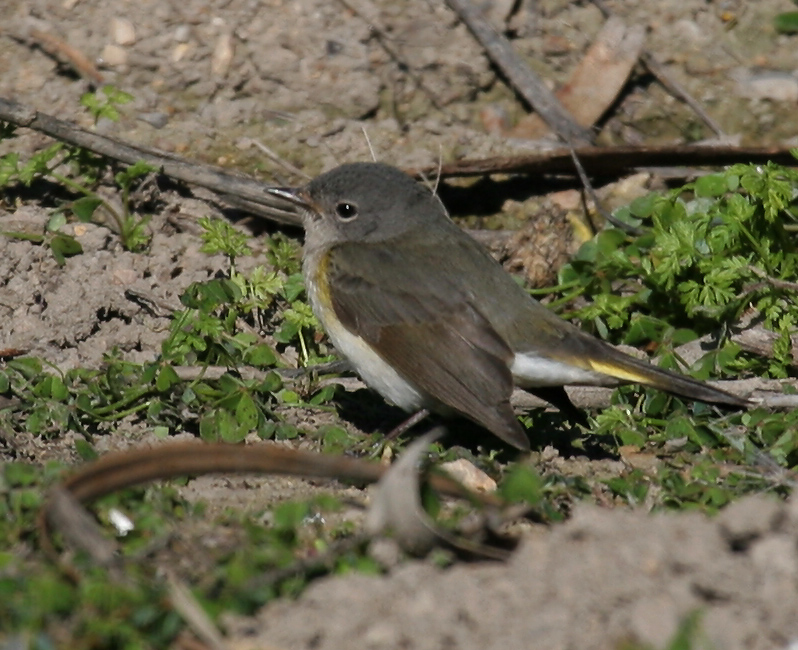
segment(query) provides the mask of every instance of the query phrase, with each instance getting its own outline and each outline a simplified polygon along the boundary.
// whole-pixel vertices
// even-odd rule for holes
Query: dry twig
[[[591,133],[577,124],[560,102],[537,75],[536,76],[515,52],[509,42],[495,30],[483,17],[480,11],[468,0],[447,0],[449,5],[466,25],[483,47],[491,61],[499,68],[509,81],[552,130],[566,142],[575,146],[590,143],[593,139]]]
[[[94,64],[81,52],[62,39],[49,32],[33,28],[28,33],[31,39],[39,45],[44,51],[60,60],[66,60],[81,76],[85,77],[98,84],[104,84],[104,78]]]
[[[645,167],[690,165],[695,166],[716,166],[737,163],[765,163],[770,161],[787,166],[796,166],[797,162],[790,152],[792,148],[784,146],[754,147],[675,145],[660,146],[625,146],[609,148],[583,147],[573,149],[588,174],[612,177]],[[441,177],[469,176],[498,173],[508,174],[571,175],[575,173],[571,150],[564,147],[536,154],[496,157],[480,159],[464,159],[443,165],[440,171]],[[437,167],[430,166],[418,169],[405,169],[408,173],[415,176],[434,173]]]
[[[302,221],[293,210],[286,209],[286,203],[273,198],[264,190],[264,183],[241,175],[231,174],[211,166],[191,163],[180,157],[152,149],[122,142],[113,138],[88,131],[77,126],[7,99],[0,98],[0,119],[18,126],[30,128],[44,133],[56,139],[127,164],[143,161],[158,168],[167,176],[206,188],[218,193],[222,198],[232,195],[248,202],[253,213],[272,219],[280,223],[299,226]]]

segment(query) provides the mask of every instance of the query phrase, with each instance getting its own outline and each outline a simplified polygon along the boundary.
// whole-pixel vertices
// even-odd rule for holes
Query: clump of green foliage
[[[570,314],[592,327],[598,335],[617,343],[678,345],[705,335],[720,335],[723,340],[713,360],[719,371],[743,371],[785,378],[791,363],[789,338],[798,325],[794,278],[798,277],[795,232],[798,221],[796,202],[798,171],[770,164],[762,166],[736,165],[722,173],[704,176],[686,186],[664,193],[652,193],[619,210],[616,217],[643,231],[634,237],[615,227],[604,230],[581,248],[573,261],[560,269],[560,288],[566,301],[579,295],[590,296],[590,303]],[[765,327],[780,335],[772,359],[742,359],[738,349],[724,336],[748,309],[759,314]],[[707,377],[710,366],[701,368],[699,376]]]
[[[583,326],[609,341],[643,347],[657,354],[660,365],[689,373],[698,378],[755,376],[781,378],[797,376],[791,341],[798,328],[798,257],[795,234],[798,229],[798,171],[773,164],[735,166],[671,191],[651,193],[614,214],[632,227],[634,234],[618,228],[606,228],[582,246],[572,262],[561,268],[554,307],[571,306],[565,316],[582,320]],[[788,469],[798,464],[798,412],[772,413],[762,408],[724,413],[702,403],[690,403],[655,390],[629,386],[616,390],[615,405],[596,414],[589,436],[610,445],[654,452],[663,461],[654,472],[635,469],[605,481],[614,497],[635,504],[674,508],[699,507],[713,511],[745,492],[779,488],[779,479],[755,472],[727,472],[727,465],[761,465],[766,458]],[[743,351],[730,335],[745,313],[777,335],[771,356],[764,357]],[[678,346],[700,338],[708,340],[711,349],[688,368],[678,356]]]
[[[79,242],[73,237],[61,231],[69,216],[83,222],[103,223],[110,219],[125,250],[142,251],[148,246],[151,236],[147,228],[150,219],[147,215],[140,217],[135,214],[130,205],[131,192],[143,178],[158,170],[141,161],[114,174],[114,181],[118,195],[118,201],[107,200],[93,189],[108,168],[108,160],[82,149],[58,142],[22,161],[18,153],[12,152],[0,158],[0,189],[19,184],[29,188],[35,182],[44,181],[52,183],[72,193],[72,197],[60,200],[47,224],[44,233],[18,232],[6,232],[2,234],[35,242],[49,247],[58,263],[63,266],[65,258],[83,252]],[[116,107],[132,100],[132,96],[111,86],[105,86],[95,94],[89,93],[83,96],[81,103],[88,108],[96,120],[102,117],[116,121],[120,117]],[[12,138],[16,129],[12,125],[0,124],[0,139]]]
[[[107,356],[104,368],[58,371],[36,358],[25,357],[9,360],[0,370],[0,393],[16,398],[16,406],[5,415],[10,427],[50,437],[72,430],[90,437],[108,423],[132,416],[142,417],[161,437],[182,430],[196,431],[204,440],[237,442],[253,431],[263,438],[293,438],[299,434],[295,426],[284,422],[274,411],[277,404],[319,406],[331,399],[335,388],[310,389],[307,400],[296,390],[285,387],[279,371],[282,364],[279,352],[256,333],[257,329],[275,330],[274,339],[283,346],[297,346],[303,364],[321,361],[313,336],[317,323],[304,300],[297,245],[278,235],[267,240],[267,258],[272,264],[271,271],[258,266],[248,278],[236,269],[235,259],[250,253],[245,236],[223,221],[202,220],[206,252],[225,252],[230,261],[229,275],[191,285],[180,299],[185,307],[174,314],[159,357],[145,364],[129,363],[115,353]],[[221,376],[206,379],[202,372],[185,372],[190,367],[225,369]],[[242,368],[250,370],[245,378],[238,370]]]
[[[776,31],[783,34],[794,34],[798,33],[798,11],[778,13],[774,18],[774,26]],[[798,4],[798,0],[793,0],[794,4]]]
[[[297,347],[302,366],[321,361],[315,335],[318,325],[304,298],[297,243],[278,234],[265,240],[266,267],[257,267],[248,277],[236,270],[236,260],[251,253],[246,236],[221,220],[202,219],[204,252],[228,256],[228,275],[192,285],[180,298],[184,308],[175,313],[158,357],[146,365],[127,362],[116,351],[107,356],[104,368],[59,371],[38,358],[14,358],[0,368],[0,393],[14,397],[16,406],[3,414],[10,427],[49,437],[73,430],[89,438],[112,422],[131,417],[143,418],[161,436],[184,429],[198,432],[203,439],[236,442],[254,430],[262,437],[296,437],[298,430],[274,414],[275,406],[285,404],[322,406],[334,393],[333,386],[314,392],[308,381],[306,391],[284,386],[279,371],[283,365],[281,354],[258,335],[258,330],[273,333],[271,338],[282,348]],[[68,221],[103,222],[110,218],[125,249],[143,253],[150,243],[149,216],[138,216],[130,199],[138,185],[157,170],[141,162],[110,173],[112,162],[83,150],[57,143],[23,160],[15,151],[0,158],[0,188],[30,187],[35,183],[50,183],[56,203],[44,232],[6,232],[1,234],[48,246],[60,266],[68,257],[82,253],[80,242],[62,229]],[[117,108],[133,98],[109,85],[80,100],[96,119],[120,119]],[[220,377],[186,372],[188,366],[228,369]],[[97,188],[112,182],[118,194],[113,201],[103,198]],[[15,128],[0,124],[0,138],[13,138]],[[79,442],[81,453],[89,454],[89,446]],[[238,370],[249,369],[246,378]]]
[[[136,97],[119,89],[112,85],[105,85],[93,93],[89,92],[84,94],[80,100],[80,104],[86,108],[94,118],[95,124],[102,118],[117,122],[120,118],[120,114],[117,107],[131,103]]]

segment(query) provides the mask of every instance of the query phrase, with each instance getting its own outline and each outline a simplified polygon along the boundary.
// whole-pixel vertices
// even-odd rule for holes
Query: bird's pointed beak
[[[276,197],[280,198],[300,207],[313,209],[302,188],[284,188],[271,187],[266,188],[266,192]]]

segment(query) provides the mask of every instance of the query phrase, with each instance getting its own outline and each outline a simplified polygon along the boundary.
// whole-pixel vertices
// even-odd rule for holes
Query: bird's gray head
[[[396,168],[380,163],[353,163],[340,166],[317,177],[295,195],[301,203],[303,221],[306,233],[306,246],[311,249],[344,242],[370,242],[385,241],[412,229],[421,227],[442,219],[449,221],[442,206],[429,190]]]

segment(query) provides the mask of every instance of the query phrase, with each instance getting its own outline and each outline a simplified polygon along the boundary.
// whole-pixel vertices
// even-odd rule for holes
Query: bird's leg
[[[421,409],[413,414],[390,431],[377,443],[370,449],[369,456],[372,458],[379,458],[383,452],[387,444],[393,441],[430,415],[429,409]],[[362,446],[360,451],[366,451]]]
[[[576,407],[573,403],[565,390],[563,386],[547,386],[543,387],[525,388],[526,391],[547,402],[554,406],[569,420],[574,424],[583,425],[586,429],[590,426],[584,411]]]
[[[430,410],[423,408],[418,411],[402,422],[385,435],[384,442],[393,441],[430,415]]]

